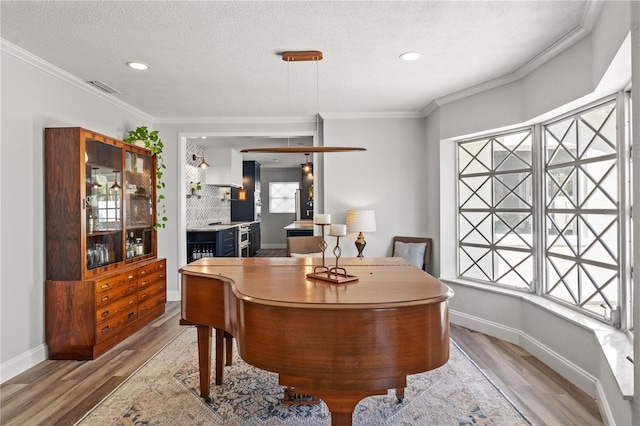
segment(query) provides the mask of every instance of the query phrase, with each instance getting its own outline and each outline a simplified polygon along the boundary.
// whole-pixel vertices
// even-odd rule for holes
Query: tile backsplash
[[[231,213],[231,203],[227,200],[223,200],[225,197],[225,191],[229,191],[229,188],[218,187],[206,184],[206,170],[198,167],[201,159],[193,160],[194,153],[198,157],[202,157],[206,156],[205,148],[187,141],[186,152],[186,177],[185,181],[187,197],[186,204],[186,225],[187,229],[194,227],[202,226],[214,222],[220,222],[225,223],[230,221]],[[202,188],[200,197],[196,196],[189,196],[191,193],[191,182],[202,182]]]

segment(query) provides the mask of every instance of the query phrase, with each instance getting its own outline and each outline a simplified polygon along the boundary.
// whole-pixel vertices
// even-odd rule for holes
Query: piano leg
[[[210,400],[210,383],[211,361],[211,340],[212,328],[208,326],[197,325],[198,347],[199,368],[200,388],[200,395],[206,400]]]
[[[215,328],[216,336],[216,345],[215,368],[215,385],[221,385],[223,381],[223,372],[224,348],[225,350],[224,342],[224,338],[226,333],[221,329]]]
[[[227,366],[231,366],[232,364],[233,350],[233,337],[230,333],[224,332],[226,356],[225,359],[226,360],[225,365]]]
[[[402,403],[404,399],[404,392],[405,388],[396,388],[395,393],[396,393],[396,397],[399,402]]]

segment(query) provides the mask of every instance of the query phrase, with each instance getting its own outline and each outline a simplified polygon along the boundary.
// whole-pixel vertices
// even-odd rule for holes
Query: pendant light
[[[95,171],[99,169],[98,167],[92,167],[92,179],[93,183],[92,184],[92,188],[97,189],[101,187],[102,186],[98,183],[95,175]]]
[[[116,190],[120,190],[121,188],[121,187],[118,181],[119,179],[119,175],[120,171],[118,170],[114,170],[115,176],[114,183],[111,187],[111,189]]]
[[[316,146],[299,146],[293,147],[287,146],[288,147],[252,148],[242,149],[240,153],[318,153],[335,152],[358,151],[366,151],[366,148],[354,147]],[[316,61],[316,125],[316,133],[318,133],[318,122],[319,118],[318,103],[318,62],[323,59],[323,53],[318,50],[313,50],[309,51],[286,51],[281,54],[282,60],[287,62]],[[289,93],[289,88],[286,89]]]

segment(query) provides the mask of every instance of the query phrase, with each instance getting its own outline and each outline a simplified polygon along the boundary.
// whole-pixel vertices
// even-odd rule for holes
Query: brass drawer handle
[[[101,302],[105,302],[109,300],[109,296],[104,296],[101,300]]]
[[[102,284],[101,289],[109,288],[110,284],[109,286],[109,283],[104,283],[106,284]]]
[[[134,312],[130,312],[128,315],[128,319],[130,319],[134,317],[135,315],[135,313]]]
[[[108,316],[109,315],[109,311],[107,310],[108,311],[104,311],[101,315],[102,318],[104,318]]]
[[[103,333],[103,334],[109,331],[109,326],[106,326],[102,328],[101,333]]]
[[[129,305],[133,304],[136,302],[132,299],[130,300],[129,301]]]
[[[128,289],[128,292],[131,292],[135,290],[135,287],[134,286],[130,286]]]
[[[145,270],[141,270],[140,273],[142,275],[146,275],[147,271]]]
[[[133,275],[129,275],[128,278],[130,280],[134,278],[134,276]]]

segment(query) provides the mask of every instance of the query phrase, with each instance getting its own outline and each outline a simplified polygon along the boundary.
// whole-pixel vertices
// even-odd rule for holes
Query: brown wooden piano
[[[210,387],[212,329],[216,329],[216,384],[222,383],[223,355],[226,345],[228,362],[230,357],[230,339],[224,344],[224,336],[235,338],[239,354],[245,361],[259,368],[278,373],[280,385],[295,388],[297,393],[315,395],[326,403],[331,413],[332,425],[351,425],[354,408],[361,399],[371,395],[386,394],[388,389],[399,389],[399,396],[406,385],[406,376],[434,369],[446,363],[449,356],[449,332],[448,301],[454,293],[438,280],[400,258],[343,258],[340,265],[359,280],[341,284],[306,278],[322,262],[322,258],[205,258],[179,269],[182,276],[182,323],[197,325],[198,331],[200,382],[201,397],[209,398]]]

